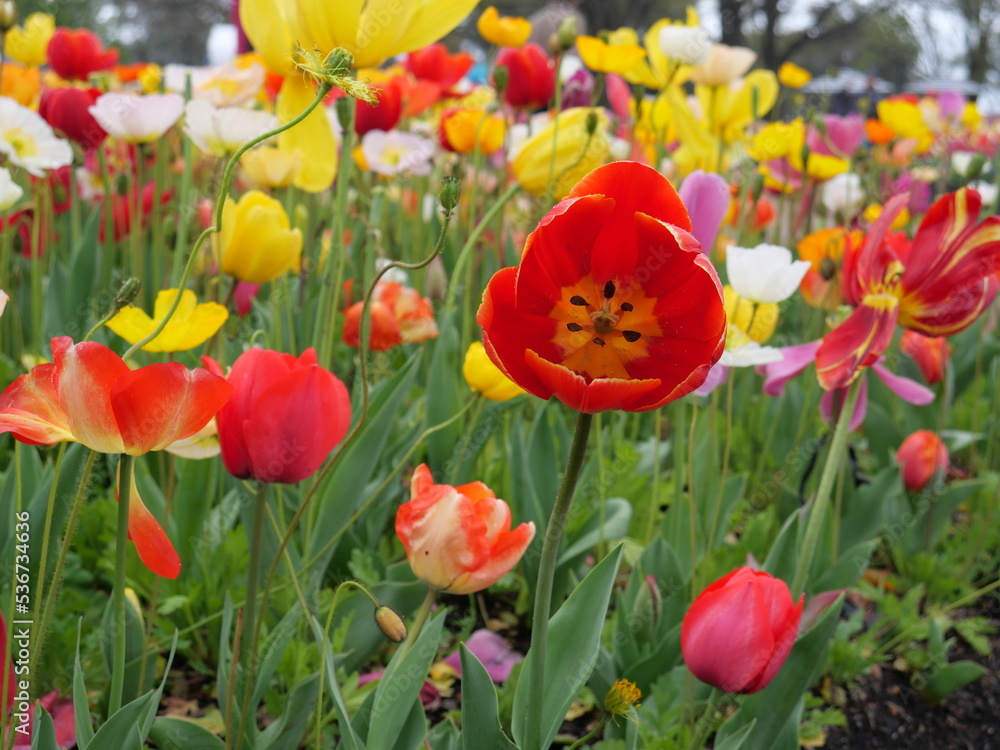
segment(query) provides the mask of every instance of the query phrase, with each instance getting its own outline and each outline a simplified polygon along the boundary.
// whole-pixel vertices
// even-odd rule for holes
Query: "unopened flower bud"
[[[497,94],[497,100],[499,101],[503,99],[503,95],[509,80],[509,73],[507,67],[502,65],[498,65],[494,68],[493,75],[493,84]]]
[[[576,39],[579,34],[579,23],[576,15],[571,13],[563,17],[557,30],[558,39],[560,44],[563,49],[568,49],[574,45]]]
[[[374,618],[377,625],[386,637],[394,642],[399,643],[405,640],[407,633],[405,625],[401,617],[392,609],[384,604],[375,609]]]
[[[599,123],[599,119],[596,111],[592,110],[587,115],[587,117],[585,125],[588,136],[594,135],[597,129]]]
[[[343,97],[335,100],[335,109],[338,121],[342,130],[346,132],[350,126],[351,110],[349,109],[355,105],[348,97]]]
[[[968,180],[974,180],[978,178],[987,162],[986,156],[980,153],[976,153],[970,161],[963,176]]]
[[[751,188],[751,196],[754,201],[758,200],[762,194],[765,186],[765,176],[759,173],[754,176]]]
[[[131,304],[137,296],[141,286],[140,280],[135,277],[130,277],[122,283],[114,301],[114,306],[115,310],[119,310]]]
[[[447,212],[453,211],[459,202],[461,187],[461,183],[456,177],[447,176],[443,179],[439,197],[440,203]]]
[[[17,8],[13,0],[0,0],[0,31],[5,33],[14,27],[17,22]]]

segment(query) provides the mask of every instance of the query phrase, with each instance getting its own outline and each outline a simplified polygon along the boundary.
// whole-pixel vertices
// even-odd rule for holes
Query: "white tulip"
[[[796,290],[811,265],[809,261],[794,261],[791,251],[783,247],[767,244],[762,244],[752,249],[733,247],[728,248],[726,261],[729,283],[739,296],[760,303],[777,303],[789,298]]]

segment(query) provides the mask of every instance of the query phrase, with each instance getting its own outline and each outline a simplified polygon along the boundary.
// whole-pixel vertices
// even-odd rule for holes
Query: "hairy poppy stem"
[[[122,454],[119,469],[119,495],[116,540],[116,556],[113,593],[114,643],[111,688],[110,686],[108,717],[113,715],[121,708],[126,655],[125,602],[126,562],[130,495],[134,457],[127,454]]]
[[[811,508],[799,559],[791,589],[793,601],[802,593],[814,558],[830,500],[831,492],[845,452],[851,418],[857,401],[864,375],[851,384],[840,410],[833,438],[824,466],[815,498]]]
[[[559,548],[569,509],[585,456],[593,415],[580,412],[578,418],[565,472],[546,528],[540,557],[534,605],[530,649],[532,655],[531,677],[528,686],[528,730],[526,734],[526,750],[541,750],[542,732],[542,709],[544,689],[544,671],[547,631],[550,617],[553,582]]]

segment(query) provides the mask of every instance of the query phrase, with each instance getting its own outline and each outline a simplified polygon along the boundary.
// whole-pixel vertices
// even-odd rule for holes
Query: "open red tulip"
[[[656,170],[635,162],[616,162],[594,170],[573,188],[568,198],[554,207],[528,238],[519,267],[501,269],[489,282],[477,317],[487,353],[505,375],[533,395],[546,399],[555,396],[573,409],[590,414],[610,410],[644,411],[655,409],[698,388],[723,353],[727,324],[720,281],[691,232],[690,219],[674,188]]]

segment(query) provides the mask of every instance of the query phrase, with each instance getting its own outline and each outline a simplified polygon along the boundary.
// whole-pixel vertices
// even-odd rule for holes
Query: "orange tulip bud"
[[[946,446],[937,434],[929,430],[918,430],[907,437],[897,451],[896,457],[901,469],[903,481],[906,488],[914,492],[920,492],[939,471],[945,471],[949,463],[949,454]]]

